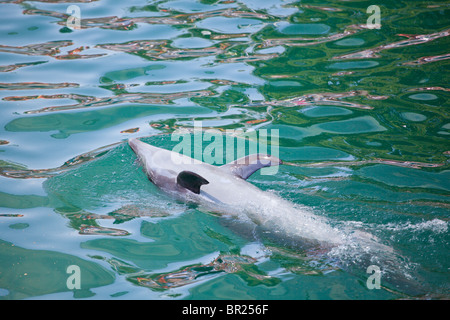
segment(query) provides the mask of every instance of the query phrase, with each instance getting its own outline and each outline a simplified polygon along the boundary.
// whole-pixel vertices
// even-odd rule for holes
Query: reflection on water
[[[125,93],[119,94],[113,97],[100,98],[89,96],[84,96],[73,94],[42,95],[32,96],[16,96],[4,97],[4,101],[22,101],[36,99],[69,99],[78,101],[78,104],[47,107],[39,110],[25,111],[24,114],[32,114],[56,111],[97,107],[121,103],[134,103],[157,104],[170,104],[177,99],[199,96],[205,96],[213,94],[209,91],[204,90],[199,91],[172,93]],[[17,86],[17,91],[24,88],[29,89],[50,88],[54,88],[72,86],[69,84],[40,84],[33,83],[29,84],[13,84]]]
[[[82,59],[99,57],[105,54],[96,54],[80,55],[79,53],[84,50],[89,48],[82,46],[76,49],[71,50],[66,54],[61,54],[61,48],[73,45],[73,42],[69,41],[51,41],[49,42],[41,43],[22,46],[16,46],[0,45],[0,52],[20,54],[34,56],[49,56],[59,60],[74,59]],[[7,71],[12,71],[16,69],[12,69]]]
[[[186,267],[181,270],[173,272],[161,274],[141,275],[130,279],[130,281],[137,283],[139,285],[157,289],[168,289],[187,285],[202,280],[206,277],[220,272],[235,273],[242,270],[242,265],[255,263],[257,260],[250,257],[242,256],[220,256],[210,263],[203,265],[198,265]],[[261,275],[254,275],[258,278],[265,278]]]
[[[401,34],[400,36],[407,37],[407,40],[399,41],[385,45],[382,45],[371,49],[349,54],[338,56],[333,57],[333,59],[353,59],[374,58],[378,58],[381,56],[377,54],[382,51],[406,46],[417,45],[421,44],[438,39],[442,37],[446,37],[450,35],[450,30],[448,29],[443,31],[429,34],[421,35],[409,35]]]
[[[0,299],[17,299],[42,296],[71,298],[106,297],[141,297],[144,289],[149,298],[238,298],[249,299],[448,298],[448,211],[450,132],[448,111],[449,5],[424,1],[389,1],[381,5],[381,29],[367,28],[367,2],[332,3],[281,1],[171,1],[120,3],[103,0],[75,2],[81,11],[80,29],[69,29],[68,1],[0,1],[0,13],[3,23],[0,29],[0,119],[0,235]],[[298,244],[280,231],[272,232],[253,224],[209,214],[164,196],[143,174],[125,140],[133,136],[169,150],[174,144],[169,135],[176,130],[191,130],[194,119],[203,122],[204,128],[253,130],[278,128],[280,157],[285,162],[276,176],[254,175],[249,181],[296,204],[310,207],[315,214],[344,236],[343,244],[333,247]],[[86,273],[85,290],[71,293],[65,285],[67,265],[78,264]],[[374,263],[384,270],[381,290],[367,290],[365,269]]]

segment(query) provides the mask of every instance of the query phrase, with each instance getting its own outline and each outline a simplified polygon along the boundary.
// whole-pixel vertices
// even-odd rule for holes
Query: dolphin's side
[[[149,179],[162,190],[181,200],[197,203],[207,210],[251,219],[254,223],[275,229],[292,235],[321,241],[336,242],[340,236],[334,230],[318,217],[305,207],[294,207],[292,203],[279,197],[273,193],[264,191],[245,180],[256,171],[264,167],[283,164],[280,159],[266,154],[254,154],[222,166],[211,165],[175,152],[153,146],[132,137],[128,142],[130,146],[140,160]]]

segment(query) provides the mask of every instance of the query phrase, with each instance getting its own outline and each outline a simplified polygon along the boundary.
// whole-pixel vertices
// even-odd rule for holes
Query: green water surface
[[[450,120],[449,111],[450,5],[444,1],[380,1],[380,28],[368,28],[370,1],[192,0],[124,1],[0,1],[0,283],[0,299],[400,299],[405,298],[438,299],[450,297],[449,203],[450,185]],[[146,179],[126,141],[132,137],[143,137],[143,141],[168,149],[175,148],[170,134],[179,128],[192,129],[194,120],[223,133],[228,129],[279,131],[279,140],[275,145],[283,162],[276,175],[254,174],[248,181],[297,205],[305,205],[348,239],[342,246],[305,246],[279,232],[274,234],[250,222],[206,212],[165,195]],[[79,266],[81,289],[68,287],[68,266]],[[81,15],[79,30],[68,24],[68,5],[77,5]],[[370,289],[368,267],[375,264],[381,271],[380,288]],[[370,247],[351,239],[360,232],[373,238]]]

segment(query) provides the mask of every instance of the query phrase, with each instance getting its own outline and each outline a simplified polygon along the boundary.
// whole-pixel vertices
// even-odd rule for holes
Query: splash
[[[448,229],[448,222],[436,218],[432,220],[422,222],[414,224],[409,222],[401,224],[396,224],[390,223],[381,227],[385,228],[384,229],[392,231],[410,231],[414,232],[431,231],[435,234],[447,233]]]

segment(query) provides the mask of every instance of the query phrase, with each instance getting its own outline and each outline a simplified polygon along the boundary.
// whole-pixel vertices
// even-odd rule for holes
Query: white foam
[[[435,219],[414,224],[410,222],[405,223],[401,224],[396,224],[390,223],[384,226],[385,229],[393,231],[405,231],[407,230],[415,232],[427,231],[431,231],[437,234],[447,232],[448,228],[448,222],[435,218]]]

